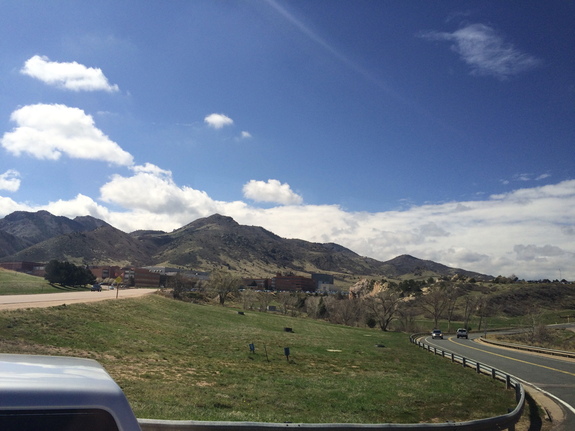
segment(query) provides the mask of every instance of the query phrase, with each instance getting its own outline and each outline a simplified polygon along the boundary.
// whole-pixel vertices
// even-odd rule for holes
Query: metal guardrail
[[[496,429],[498,430],[507,429],[514,431],[515,425],[521,417],[525,403],[525,391],[522,385],[510,375],[506,373],[481,363],[449,351],[443,350],[419,341],[421,337],[429,334],[413,334],[410,338],[411,342],[435,354],[459,363],[464,367],[474,368],[478,374],[485,374],[489,375],[493,378],[505,382],[507,388],[514,388],[516,393],[516,399],[517,405],[514,410],[506,415],[481,420],[475,422],[489,423],[492,428],[461,428],[470,431]]]
[[[520,350],[546,354],[556,356],[571,358],[575,358],[575,352],[564,351],[527,345],[524,345],[506,342],[493,340],[488,339],[484,337],[480,337],[480,341],[492,344],[515,349]]]
[[[426,424],[356,424],[338,423],[324,424],[290,423],[240,422],[183,421],[140,419],[138,421],[142,431],[246,431],[250,430],[259,431],[278,431],[296,427],[298,431],[456,431],[479,431],[508,430],[513,431],[522,414],[525,403],[525,391],[521,384],[506,374],[466,358],[427,345],[418,341],[416,336],[411,336],[411,342],[432,352],[462,363],[464,367],[474,367],[478,373],[490,373],[492,377],[505,381],[507,388],[515,388],[517,406],[509,413],[495,417],[463,422],[453,422]]]

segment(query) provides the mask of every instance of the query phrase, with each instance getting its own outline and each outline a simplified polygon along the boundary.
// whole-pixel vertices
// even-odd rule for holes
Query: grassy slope
[[[1,268],[0,269],[0,295],[28,294],[51,293],[55,293],[64,291],[79,290],[85,290],[85,288],[65,288],[58,286],[52,286],[43,278]]]
[[[460,421],[502,414],[514,405],[513,393],[504,390],[502,385],[410,345],[406,335],[332,325],[319,321],[292,318],[275,314],[251,312],[241,315],[229,308],[188,304],[156,296],[143,298],[37,309],[0,312],[0,351],[57,354],[90,357],[99,360],[124,389],[138,417],[162,419],[227,420],[283,422],[358,422],[363,423]],[[284,355],[284,347],[290,347],[291,354],[289,362]],[[251,355],[248,344],[255,343],[256,353]],[[294,333],[285,332],[283,327],[293,327]]]

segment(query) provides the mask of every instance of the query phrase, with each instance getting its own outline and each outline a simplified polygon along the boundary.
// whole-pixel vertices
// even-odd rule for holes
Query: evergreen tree
[[[45,279],[49,281],[52,284],[59,284],[63,286],[74,286],[92,284],[96,281],[96,277],[93,274],[87,267],[77,266],[67,261],[61,262],[57,260],[52,260],[45,266]]]

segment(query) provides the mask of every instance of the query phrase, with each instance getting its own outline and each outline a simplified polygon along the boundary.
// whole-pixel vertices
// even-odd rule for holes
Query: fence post
[[[481,372],[481,367],[480,369],[481,364],[478,362],[476,362],[476,370],[477,374],[480,374]]]
[[[510,375],[507,374],[506,377],[506,389],[509,389],[511,386],[511,380],[510,382],[511,378]]]
[[[454,353],[451,353],[451,362],[454,362],[455,360],[455,358]]]
[[[491,370],[492,379],[495,379],[496,377],[496,371],[493,367]]]
[[[466,358],[464,357],[462,357],[462,365],[465,369],[466,365]]]

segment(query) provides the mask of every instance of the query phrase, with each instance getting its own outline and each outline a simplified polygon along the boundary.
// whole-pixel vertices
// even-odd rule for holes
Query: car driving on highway
[[[463,328],[459,328],[458,330],[457,328],[456,334],[457,338],[463,338],[468,339],[468,332],[467,330]]]
[[[443,339],[443,335],[442,331],[438,329],[434,329],[431,334],[432,335],[432,339],[437,339],[435,338]]]

